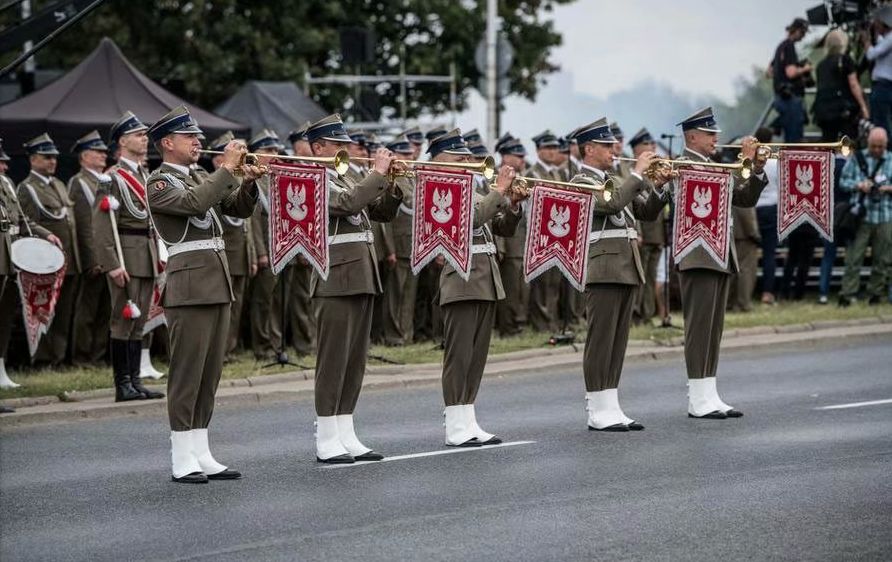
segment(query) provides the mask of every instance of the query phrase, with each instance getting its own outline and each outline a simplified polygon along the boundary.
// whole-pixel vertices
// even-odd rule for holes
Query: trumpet
[[[511,188],[525,197],[529,196],[532,186],[536,184],[540,184],[555,185],[581,191],[594,192],[604,192],[605,199],[610,200],[610,194],[614,188],[614,183],[612,178],[608,178],[605,182],[593,185],[589,184],[568,182],[553,180],[541,179],[525,176],[516,176],[513,181]]]
[[[392,163],[413,167],[420,165],[436,168],[449,168],[466,170],[479,173],[489,182],[495,177],[496,168],[494,158],[487,156],[483,162],[477,163],[449,162],[438,162],[415,160],[394,159]],[[389,173],[391,178],[398,177],[414,177],[414,171],[410,170],[403,171],[391,169]],[[357,157],[352,160],[360,161],[373,162],[374,158]]]
[[[748,179],[752,174],[753,163],[749,158],[745,158],[736,163],[726,163],[704,162],[689,160],[681,160],[660,158],[655,160],[645,172],[646,176],[653,178],[658,170],[663,169],[667,169],[673,173],[677,167],[702,167],[738,171],[743,179]],[[624,161],[637,162],[635,158],[620,157],[615,160]]]
[[[774,148],[825,148],[837,151],[844,157],[849,157],[856,144],[847,136],[843,136],[839,141],[835,142],[799,143],[756,143],[757,150],[767,158],[777,158],[778,154],[770,149]],[[721,144],[715,146],[718,148],[724,148],[741,149],[741,144]]]
[[[344,175],[349,168],[350,158],[346,150],[339,150],[333,157],[310,157],[286,155],[281,155],[254,153],[248,153],[244,154],[240,163],[240,168],[246,165],[257,166],[260,157],[264,157],[273,160],[278,160],[295,161],[316,164],[326,166],[332,166],[338,175]],[[225,152],[203,149],[199,151],[204,154],[221,155]],[[264,170],[267,168],[262,166]]]

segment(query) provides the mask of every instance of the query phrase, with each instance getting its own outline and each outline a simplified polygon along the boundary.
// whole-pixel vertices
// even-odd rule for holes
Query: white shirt
[[[869,48],[865,54],[867,59],[874,62],[874,67],[871,75],[873,80],[881,79],[883,80],[892,81],[892,33],[888,33],[880,38],[876,45]]]
[[[762,192],[758,201],[755,207],[761,207],[776,206],[778,203],[778,164],[776,159],[769,159],[765,166],[765,175],[768,183]]]

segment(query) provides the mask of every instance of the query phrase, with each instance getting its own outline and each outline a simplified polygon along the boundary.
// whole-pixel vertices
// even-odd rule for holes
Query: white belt
[[[496,255],[496,245],[492,242],[487,242],[483,244],[474,244],[471,248],[472,254],[483,254]]]
[[[20,230],[19,226],[15,225],[10,225],[9,229],[7,232],[10,237],[14,237],[19,235]]]
[[[328,237],[328,241],[329,245],[332,245],[348,243],[363,242],[369,244],[374,244],[374,236],[372,231],[368,230],[357,232],[332,235]]]
[[[402,203],[401,203],[399,207],[399,211],[405,214],[410,216],[414,216],[414,209],[409,207]]]
[[[210,239],[182,242],[171,245],[168,249],[168,256],[171,257],[181,253],[193,251],[206,250],[222,251],[226,248],[223,238],[215,237]]]
[[[614,238],[620,238],[632,240],[638,240],[638,235],[637,230],[633,228],[626,228],[624,229],[606,229],[602,231],[591,232],[589,238],[589,242],[596,242],[601,239]]]

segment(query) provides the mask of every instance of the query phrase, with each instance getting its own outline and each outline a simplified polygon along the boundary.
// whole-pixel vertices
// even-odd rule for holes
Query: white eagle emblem
[[[451,220],[453,213],[451,208],[452,202],[452,194],[450,190],[446,189],[442,191],[435,189],[433,195],[433,206],[431,209],[431,215],[433,219],[439,223],[444,224]]]
[[[570,211],[568,206],[560,207],[556,204],[554,204],[551,209],[550,216],[551,217],[547,224],[547,228],[550,234],[557,238],[561,238],[570,233],[570,227],[568,223],[570,219]]]
[[[286,196],[287,198],[286,211],[293,220],[299,222],[306,218],[308,211],[307,205],[305,204],[306,198],[305,187],[301,186],[296,191],[293,183],[289,183]]]
[[[814,189],[814,168],[806,165],[796,165],[796,178],[795,187],[802,195],[809,195]]]
[[[691,205],[691,212],[698,218],[703,219],[710,215],[712,211],[712,191],[705,187],[695,187],[693,195],[694,201]]]

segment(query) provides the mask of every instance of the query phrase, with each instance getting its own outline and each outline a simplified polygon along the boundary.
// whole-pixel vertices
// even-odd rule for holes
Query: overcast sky
[[[804,17],[806,9],[819,4],[821,0],[677,0],[670,2],[651,0],[577,0],[574,4],[557,8],[552,15],[557,30],[563,34],[563,45],[553,51],[552,59],[562,67],[560,72],[549,77],[536,104],[514,97],[506,100],[506,110],[502,115],[502,129],[526,139],[548,127],[561,133],[612,112],[606,97],[648,81],[666,84],[674,90],[692,97],[716,96],[733,101],[735,80],[750,73],[753,66],[766,67],[777,45],[785,36],[785,27],[796,17]],[[477,127],[485,131],[485,102],[475,89],[470,98],[470,109],[458,116],[458,125],[464,129]],[[642,113],[652,114],[659,106],[659,99],[654,99],[652,107],[642,107]],[[820,28],[815,33],[821,35],[827,28]],[[672,115],[664,119],[684,118]],[[627,109],[622,114],[629,121]]]

